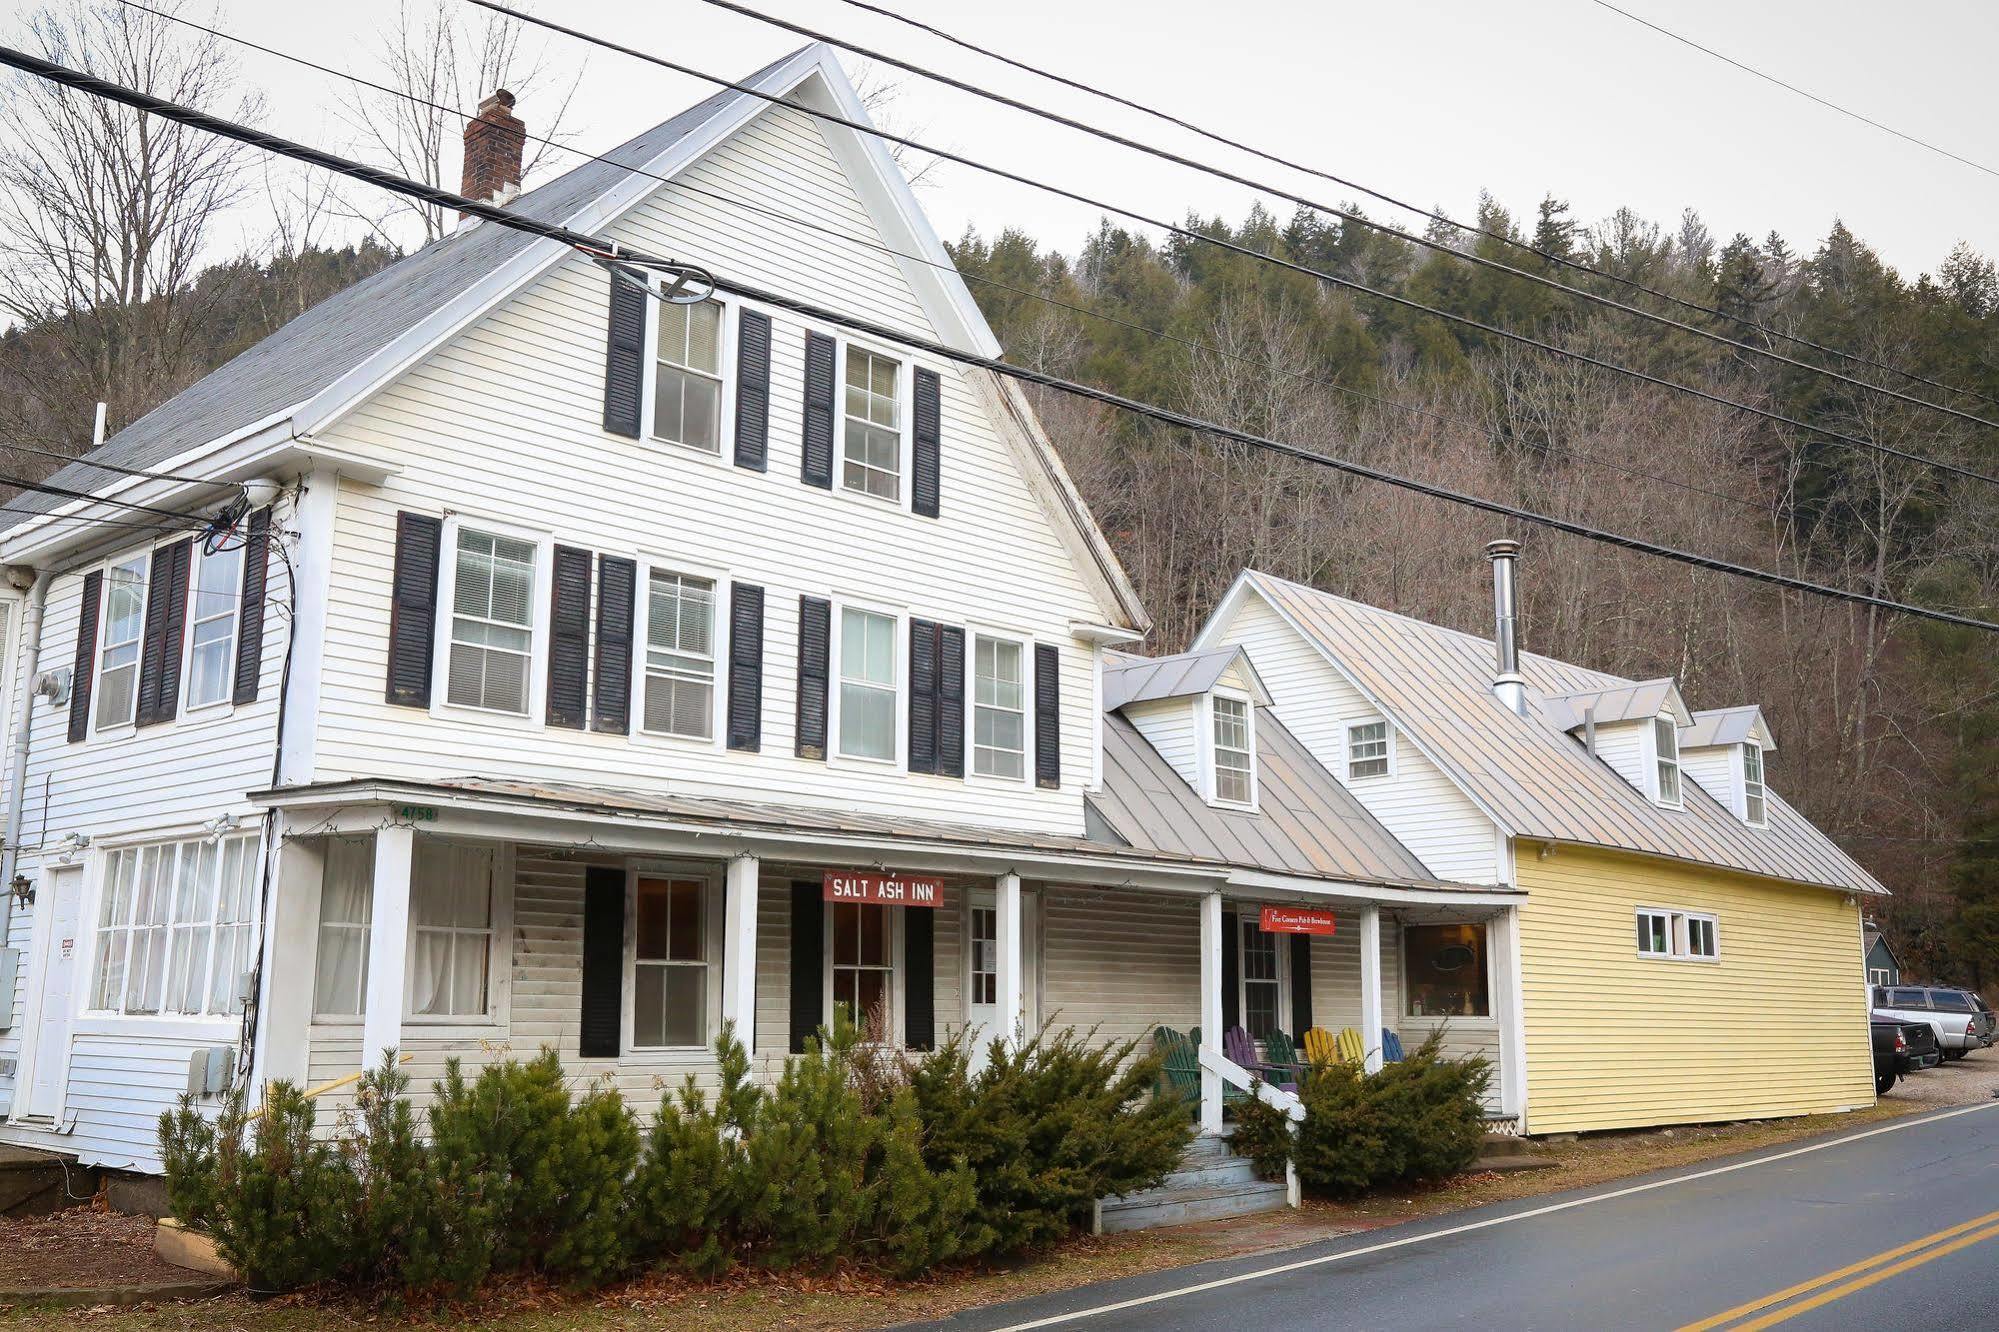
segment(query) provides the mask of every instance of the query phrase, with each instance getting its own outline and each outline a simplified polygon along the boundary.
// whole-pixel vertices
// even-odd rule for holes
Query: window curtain
[[[373,844],[365,839],[341,838],[331,840],[327,846],[322,883],[314,1008],[315,1014],[331,1016],[359,1016],[364,1012],[367,977],[367,960],[372,904]]]

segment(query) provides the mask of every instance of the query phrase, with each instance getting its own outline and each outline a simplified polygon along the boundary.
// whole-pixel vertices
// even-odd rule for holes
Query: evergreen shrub
[[[1483,1100],[1492,1068],[1483,1056],[1454,1061],[1441,1056],[1441,1033],[1433,1033],[1416,1051],[1370,1075],[1348,1062],[1321,1063],[1307,1070],[1299,1090],[1307,1116],[1296,1132],[1295,1157],[1301,1184],[1307,1191],[1338,1197],[1353,1197],[1379,1187],[1435,1180],[1462,1171],[1476,1159],[1485,1131]]]

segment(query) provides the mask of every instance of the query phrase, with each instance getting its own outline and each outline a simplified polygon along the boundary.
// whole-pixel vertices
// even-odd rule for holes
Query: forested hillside
[[[1689,396],[1576,364],[1201,243],[1159,245],[1106,223],[1074,250],[1016,233],[962,239],[953,250],[1012,359],[1331,454],[1704,553],[1988,617],[1999,608],[1999,489],[1821,439]],[[1156,426],[1046,392],[1039,401],[1050,430],[1158,621],[1155,649],[1181,647],[1237,571],[1248,565],[1483,634],[1491,612],[1482,544],[1503,533],[1526,539],[1522,584],[1527,647],[1635,676],[1676,675],[1695,708],[1761,702],[1779,741],[1770,780],[1898,891],[1882,911],[1914,966],[1979,980],[1999,977],[1999,651],[1989,636],[1785,593],[1501,521],[1319,468]],[[1487,201],[1480,225],[1755,323],[1971,392],[1957,395],[1854,362],[1831,361],[1852,374],[1999,419],[1999,281],[1991,263],[1964,249],[1915,281],[1893,272],[1842,226],[1802,254],[1775,237],[1716,242],[1691,214],[1670,232],[1626,212],[1586,229],[1550,200],[1527,228]],[[1341,222],[1255,213],[1238,223],[1197,220],[1202,233],[1896,448],[1999,472],[1999,433],[1619,314]],[[114,429],[393,254],[372,244],[219,265],[133,309],[102,307],[0,336],[0,457],[13,475],[40,477],[57,465],[4,445],[73,450],[86,442],[90,404],[109,387]],[[1479,252],[1555,274],[1556,265],[1481,238]],[[1562,277],[1659,310],[1668,303],[1565,270]],[[1672,311],[1740,339],[1777,344],[1726,319]]]

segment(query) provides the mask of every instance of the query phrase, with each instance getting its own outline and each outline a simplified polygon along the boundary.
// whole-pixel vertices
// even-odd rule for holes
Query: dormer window
[[[1653,720],[1656,801],[1662,805],[1679,806],[1682,802],[1677,727],[1673,718],[1659,717]]]
[[[1248,700],[1216,694],[1211,698],[1214,779],[1212,796],[1217,802],[1241,805],[1251,805],[1254,794],[1250,707]]]
[[[1763,765],[1763,750],[1758,744],[1746,743],[1743,747],[1743,767],[1746,822],[1757,827],[1767,826],[1767,812]]]

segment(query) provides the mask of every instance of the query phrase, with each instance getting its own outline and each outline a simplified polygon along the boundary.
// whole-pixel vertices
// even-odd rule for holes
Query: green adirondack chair
[[[1163,1063],[1160,1077],[1159,1094],[1177,1096],[1187,1101],[1190,1107],[1198,1108],[1201,1091],[1201,1077],[1197,1049],[1187,1036],[1177,1030],[1162,1025],[1155,1030],[1154,1044],[1163,1054]]]
[[[1292,1076],[1283,1080],[1290,1080],[1305,1065],[1290,1036],[1274,1029],[1265,1039],[1265,1067],[1285,1071]]]

